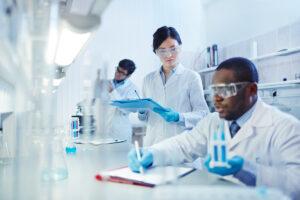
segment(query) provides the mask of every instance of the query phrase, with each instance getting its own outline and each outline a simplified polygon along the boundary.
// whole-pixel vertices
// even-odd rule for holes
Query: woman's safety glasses
[[[161,48],[160,50],[160,48],[155,51],[158,56],[161,57],[168,57],[178,53],[180,50],[180,46],[174,46],[176,47],[168,48]]]
[[[236,82],[238,83],[223,84],[219,84],[211,85],[210,88],[211,92],[213,96],[217,96],[216,95],[223,98],[228,98],[237,95],[238,91],[246,85],[250,83],[251,82]]]

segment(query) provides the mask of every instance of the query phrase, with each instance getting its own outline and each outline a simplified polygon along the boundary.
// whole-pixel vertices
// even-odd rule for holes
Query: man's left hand
[[[223,176],[229,175],[233,175],[240,171],[242,168],[244,163],[244,159],[243,158],[239,156],[235,156],[232,158],[228,160],[229,167],[210,167],[211,158],[210,155],[208,155],[206,156],[204,164],[205,166],[209,172],[217,174]]]

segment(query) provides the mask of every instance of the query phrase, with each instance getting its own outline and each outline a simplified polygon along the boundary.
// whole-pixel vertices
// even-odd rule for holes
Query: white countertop
[[[37,166],[41,159],[34,160],[19,160],[21,164],[0,166],[0,199],[6,200],[11,199],[63,199],[127,199],[160,199],[160,189],[164,194],[166,191],[172,200],[169,191],[171,187],[174,192],[175,197],[179,195],[175,192],[181,191],[188,192],[183,188],[187,186],[191,189],[200,188],[207,186],[231,186],[236,188],[241,187],[229,182],[220,179],[216,176],[207,173],[203,171],[195,171],[188,175],[182,178],[177,182],[173,184],[165,186],[160,186],[153,188],[123,184],[97,181],[94,177],[99,171],[117,168],[127,165],[127,153],[129,149],[129,145],[125,143],[98,146],[86,145],[77,145],[77,153],[74,155],[66,155],[66,160],[68,171],[68,178],[57,182],[43,182],[40,178]]]

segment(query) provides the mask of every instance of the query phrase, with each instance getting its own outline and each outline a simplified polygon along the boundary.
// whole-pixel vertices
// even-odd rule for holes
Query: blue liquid
[[[222,158],[222,162],[226,162],[227,161],[226,156],[227,158],[226,153],[226,146],[224,145],[221,146]]]
[[[42,171],[42,180],[45,181],[57,181],[65,179],[68,177],[68,172],[66,168],[58,168],[54,169],[46,169]]]
[[[76,147],[77,146],[72,146],[68,147],[67,145],[66,149],[66,153],[69,154],[75,154],[77,150]]]
[[[216,145],[214,145],[214,161],[218,161],[218,146]]]

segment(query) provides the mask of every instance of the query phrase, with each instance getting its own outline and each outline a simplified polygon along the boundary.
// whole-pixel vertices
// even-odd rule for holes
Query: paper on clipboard
[[[165,166],[167,167],[153,167],[149,169],[143,174],[132,172],[128,167],[107,171],[102,172],[97,175],[96,174],[96,179],[102,181],[106,181],[122,183],[129,184],[145,186],[149,187],[153,187],[159,185],[166,184],[176,180],[178,178],[182,177],[186,175],[194,170],[193,168],[181,167],[169,166]]]
[[[74,143],[79,144],[89,144],[96,145],[111,144],[124,142],[127,140],[123,139],[119,139],[107,138],[105,139],[100,139],[88,140],[84,140],[78,139],[74,141]]]
[[[114,106],[121,108],[138,108],[149,109],[154,110],[152,109],[157,108],[165,110],[166,109],[159,104],[150,98],[146,98],[144,99],[126,100],[116,100],[111,102],[111,105]]]

